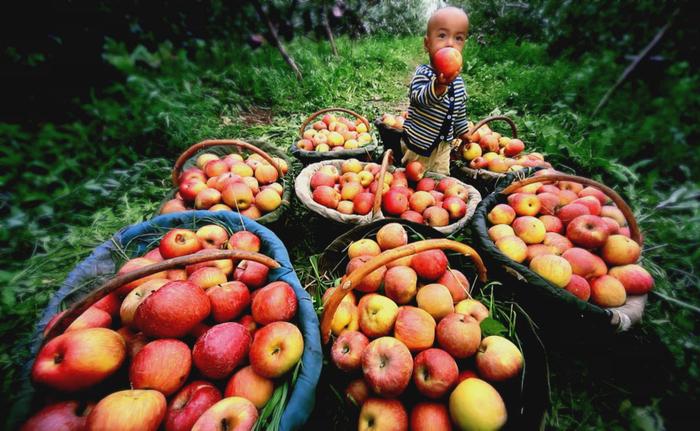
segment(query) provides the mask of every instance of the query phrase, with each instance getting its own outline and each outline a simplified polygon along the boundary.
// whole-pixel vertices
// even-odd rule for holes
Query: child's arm
[[[454,136],[459,137],[462,141],[466,142],[468,139],[467,135],[469,128],[466,111],[466,103],[467,99],[466,94],[466,87],[464,90],[464,97],[461,104],[455,113],[454,118]]]
[[[449,83],[455,79],[458,73],[453,76],[445,78],[442,74],[435,76],[428,72],[425,67],[419,67],[416,72],[412,80],[410,87],[410,100],[412,104],[426,107],[440,103],[447,90]]]

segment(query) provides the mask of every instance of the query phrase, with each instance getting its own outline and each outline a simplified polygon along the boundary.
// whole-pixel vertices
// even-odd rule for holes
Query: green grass
[[[215,137],[263,138],[285,149],[295,138],[299,126],[307,114],[324,107],[339,106],[356,110],[371,119],[406,106],[406,85],[415,66],[424,60],[420,37],[374,37],[354,41],[338,38],[340,57],[333,57],[327,44],[299,38],[287,46],[305,75],[298,83],[277,52],[269,47],[254,51],[222,41],[205,41],[187,52],[164,42],[155,53],[141,48],[128,52],[120,43],[108,42],[104,56],[123,73],[124,80],[99,91],[81,107],[81,120],[66,124],[46,124],[33,132],[0,123],[0,136],[6,144],[0,151],[4,205],[0,209],[0,237],[3,266],[0,276],[0,333],[5,341],[0,348],[3,399],[12,399],[20,364],[27,360],[26,345],[40,311],[71,268],[121,227],[151,217],[168,188],[169,167],[183,149],[201,139]],[[547,423],[558,429],[661,429],[659,423],[678,427],[681,415],[698,415],[682,409],[700,398],[697,273],[700,252],[699,155],[691,146],[698,137],[700,75],[683,62],[671,65],[660,82],[631,81],[622,86],[595,119],[590,114],[622,69],[611,52],[592,53],[577,60],[551,59],[543,45],[506,41],[483,46],[470,41],[465,53],[464,76],[470,96],[468,110],[473,121],[498,112],[513,117],[527,146],[544,152],[554,164],[612,185],[630,202],[645,234],[644,265],[654,273],[657,284],[642,325],[619,339],[622,347],[576,353],[548,344],[553,399]],[[329,236],[313,230],[313,220],[298,202],[293,205],[287,231],[280,232],[305,285],[316,282],[310,257],[322,250]],[[634,365],[646,375],[625,372],[625,360]],[[651,379],[658,383],[654,389],[639,382]],[[638,358],[624,352],[644,352]]]

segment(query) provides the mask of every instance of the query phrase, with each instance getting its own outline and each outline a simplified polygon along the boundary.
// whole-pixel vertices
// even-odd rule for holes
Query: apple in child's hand
[[[86,430],[99,430],[154,431],[158,429],[166,413],[166,400],[162,393],[155,390],[122,390],[108,395],[97,403],[88,416]]]
[[[443,47],[434,54],[433,60],[433,64],[439,73],[443,74],[446,78],[455,75],[461,70],[462,64],[462,56],[459,50],[451,47]]]
[[[214,326],[198,339],[194,346],[192,354],[194,363],[197,369],[205,376],[212,379],[221,379],[229,376],[236,367],[242,363],[248,353],[252,338],[249,331],[241,324],[233,322],[228,322]]]
[[[220,391],[212,384],[206,381],[200,380],[192,382],[180,390],[173,398],[168,406],[164,424],[165,431],[189,431],[202,414],[210,407],[219,401],[222,397]]]
[[[258,418],[258,412],[254,404],[250,401],[242,397],[235,396],[224,398],[206,410],[192,427],[192,431],[228,430],[237,431],[247,431],[252,430]]]

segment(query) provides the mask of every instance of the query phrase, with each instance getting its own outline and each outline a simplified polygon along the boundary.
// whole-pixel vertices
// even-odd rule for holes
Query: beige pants
[[[435,172],[440,174],[449,175],[450,173],[450,154],[453,146],[453,142],[441,142],[433,151],[430,156],[426,157],[418,154],[407,148],[407,147],[402,139],[401,144],[404,156],[401,161],[403,165],[404,165],[412,161],[420,161],[425,167],[427,171]]]

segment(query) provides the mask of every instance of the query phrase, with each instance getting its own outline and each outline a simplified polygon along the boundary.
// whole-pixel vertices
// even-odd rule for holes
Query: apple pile
[[[388,128],[395,129],[402,132],[404,123],[408,116],[408,111],[403,111],[398,115],[394,115],[389,113],[385,113],[382,115],[380,120],[382,124]]]
[[[527,154],[523,153],[525,146],[521,139],[504,136],[492,130],[485,124],[469,136],[469,142],[462,146],[462,157],[469,162],[469,167],[473,169],[484,169],[496,173],[506,173],[530,167],[538,167],[551,168],[550,164],[544,160],[544,156],[540,153],[535,152]],[[470,123],[470,128],[474,126]]]
[[[407,164],[406,168],[385,173],[382,189],[382,208],[384,215],[401,218],[435,227],[446,226],[464,217],[467,212],[468,189],[454,178],[446,177],[439,181],[425,176],[424,166],[418,160]],[[376,193],[379,186],[381,165],[374,163],[364,164],[356,159],[349,159],[342,162],[341,169],[331,165],[324,165],[311,177],[310,184],[313,199],[316,203],[344,214],[366,215],[372,210]]]
[[[150,275],[122,286],[93,305],[72,323],[64,333],[46,343],[39,352],[32,370],[32,378],[36,386],[60,392],[65,396],[81,399],[81,392],[103,382],[121,370],[129,381],[117,382],[112,392],[79,414],[76,400],[48,405],[27,421],[24,429],[58,429],[58,423],[77,423],[80,429],[170,430],[251,429],[282,377],[296,366],[302,355],[304,343],[300,330],[292,323],[297,311],[297,300],[293,288],[283,281],[268,282],[269,267],[254,261],[224,259],[199,263]],[[158,246],[141,257],[130,259],[119,270],[120,275],[167,259],[224,247],[255,252],[260,251],[260,239],[249,231],[240,231],[230,235],[219,225],[202,226],[196,232],[186,229],[171,229],[161,240]]]
[[[442,250],[435,249],[398,259],[372,272],[344,297],[332,319],[331,330],[335,337],[331,350],[332,363],[352,379],[346,390],[346,397],[361,407],[358,429],[406,430],[409,424],[412,430],[449,430],[453,424],[460,429],[498,429],[506,423],[507,415],[504,400],[494,386],[517,377],[523,367],[523,356],[515,344],[501,336],[482,337],[480,322],[489,317],[489,310],[480,302],[469,296],[469,282],[462,272],[448,268],[448,258]],[[408,244],[407,232],[400,223],[388,223],[378,231],[375,239],[366,238],[354,242],[349,246],[346,276],[383,251]],[[414,394],[419,399],[408,415],[407,407]],[[324,303],[336,288],[330,288],[324,294]]]
[[[487,217],[491,225],[487,234],[501,252],[514,261],[528,265],[530,269],[555,285],[565,289],[584,301],[589,301],[601,307],[617,307],[624,304],[628,295],[646,294],[654,285],[653,277],[638,263],[641,251],[640,245],[630,238],[630,232],[624,215],[603,192],[596,188],[569,181],[560,181],[553,183],[536,182],[522,187],[508,197],[508,202],[493,207]],[[545,175],[554,171],[541,169],[535,175]]]
[[[196,158],[196,166],[184,170],[179,178],[179,189],[175,198],[166,202],[161,209],[161,214],[185,211],[189,209],[237,211],[251,218],[256,219],[276,209],[281,205],[284,188],[280,181],[278,170],[261,156],[255,152],[245,159],[239,154],[230,154],[222,158],[212,153],[203,153]],[[279,166],[282,172],[286,174],[288,167],[285,161],[278,157],[272,157],[273,161]]]
[[[365,123],[358,118],[354,121],[342,116],[338,116],[330,114],[325,114],[322,119],[313,123],[310,128],[305,130],[301,139],[296,144],[297,148],[307,151],[313,151],[322,152],[347,150],[360,148],[372,143],[373,139]]]

